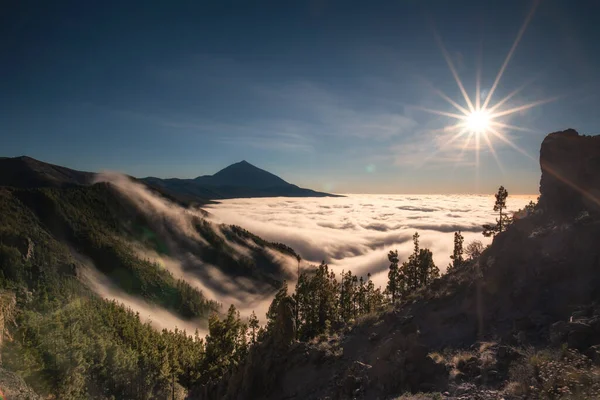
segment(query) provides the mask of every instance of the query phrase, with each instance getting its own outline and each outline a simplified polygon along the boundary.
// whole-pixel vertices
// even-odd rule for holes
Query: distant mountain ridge
[[[314,191],[296,186],[271,173],[253,165],[244,160],[229,166],[212,175],[206,175],[191,179],[183,179],[173,178],[165,179],[150,177],[141,179],[133,178],[149,187],[163,196],[183,204],[196,203],[206,203],[211,200],[235,198],[262,197],[316,197],[337,196],[331,194]],[[85,186],[93,184],[97,174],[93,172],[85,172],[43,162],[27,156],[12,157],[0,157],[0,186],[6,186],[22,188],[32,188],[45,187],[60,188],[74,186]]]
[[[267,171],[253,165],[244,160],[229,166],[212,175],[206,175],[191,179],[163,179],[152,177],[140,179],[151,186],[162,188],[179,195],[194,196],[210,199],[219,199],[257,197],[339,197],[335,195],[298,187]]]

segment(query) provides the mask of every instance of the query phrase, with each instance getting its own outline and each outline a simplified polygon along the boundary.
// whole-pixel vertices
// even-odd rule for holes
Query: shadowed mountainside
[[[579,136],[573,129],[548,135],[541,148],[541,200],[535,211],[525,218],[516,220],[505,232],[501,232],[479,258],[451,271],[381,314],[368,316],[328,337],[320,338],[310,343],[292,342],[286,346],[276,346],[280,341],[278,328],[251,352],[245,364],[231,371],[219,384],[199,387],[190,395],[191,399],[299,398],[306,399],[370,399],[393,398],[407,392],[437,392],[437,397],[417,396],[413,398],[483,399],[568,398],[589,398],[598,396],[600,353],[600,269],[600,219],[595,209],[600,170],[594,166],[600,156],[600,148],[589,145],[600,138]],[[563,153],[561,142],[569,144]]]
[[[25,156],[12,158],[4,157],[0,158],[0,186],[7,186],[23,188],[52,187],[65,187],[81,185],[89,185],[93,183],[95,174],[90,172],[85,172],[73,170],[68,168],[47,163]]]

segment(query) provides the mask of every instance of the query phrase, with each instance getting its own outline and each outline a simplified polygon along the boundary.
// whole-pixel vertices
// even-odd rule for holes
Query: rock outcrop
[[[8,324],[14,322],[14,318],[16,303],[16,298],[14,293],[10,292],[0,292],[0,348],[3,344],[4,340],[4,334]],[[2,364],[2,361],[0,357],[0,364]]]
[[[43,398],[34,392],[21,377],[10,371],[0,368],[0,393],[4,395],[5,397],[0,396],[0,398],[4,398],[12,400],[40,400]]]
[[[295,340],[296,336],[295,316],[294,312],[295,308],[295,302],[291,297],[287,296],[278,304],[277,313],[273,337],[274,343],[279,349],[285,349]]]
[[[582,136],[572,129],[551,133],[544,140],[541,146],[540,157],[540,163],[542,174],[540,184],[540,207],[552,213],[567,216],[583,211],[600,212],[600,136]]]

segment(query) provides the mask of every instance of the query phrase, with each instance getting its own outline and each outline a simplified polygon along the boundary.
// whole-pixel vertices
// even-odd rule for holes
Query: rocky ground
[[[15,374],[0,367],[0,391],[4,394],[4,398],[12,400],[42,400],[29,386],[28,387],[22,378]]]

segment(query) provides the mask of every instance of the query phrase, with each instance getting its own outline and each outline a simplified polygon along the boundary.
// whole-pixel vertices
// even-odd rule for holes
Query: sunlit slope
[[[88,186],[65,188],[21,189],[3,188],[0,206],[0,261],[5,277],[32,287],[43,282],[59,281],[69,278],[81,278],[81,266],[93,267],[102,274],[116,287],[124,292],[165,308],[186,319],[203,318],[216,306],[200,289],[205,288],[218,297],[238,288],[235,282],[243,282],[243,291],[253,293],[269,292],[285,275],[282,260],[294,254],[291,249],[265,242],[242,230],[229,226],[216,226],[203,219],[201,212],[189,212],[147,192],[149,203],[139,203],[121,188],[106,182]],[[196,281],[190,284],[186,278]]]

